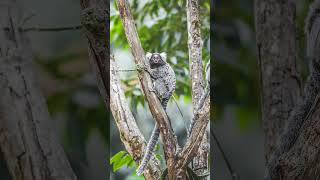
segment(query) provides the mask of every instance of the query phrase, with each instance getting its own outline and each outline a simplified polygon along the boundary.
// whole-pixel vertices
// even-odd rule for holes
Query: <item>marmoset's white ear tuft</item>
[[[152,55],[152,53],[148,52],[147,51],[146,56],[147,60],[151,60],[150,59]]]
[[[162,60],[166,61],[167,55],[165,52],[161,52],[163,53],[160,53],[160,55],[162,59]]]

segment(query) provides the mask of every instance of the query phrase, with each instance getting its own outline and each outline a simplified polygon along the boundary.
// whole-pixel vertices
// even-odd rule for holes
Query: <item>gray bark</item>
[[[289,101],[293,98],[279,97],[278,101],[282,104],[286,102],[287,106],[293,104],[294,108],[290,110],[289,116],[285,116],[281,113],[275,119],[281,121],[281,126],[277,123],[279,128],[274,130],[277,136],[272,136],[274,143],[266,144],[267,154],[267,168],[265,180],[290,180],[315,179],[319,178],[320,163],[319,159],[320,155],[319,110],[319,102],[320,97],[319,93],[320,87],[320,42],[318,37],[320,30],[320,1],[316,0],[310,9],[308,17],[306,20],[307,50],[311,60],[309,77],[304,87],[304,91],[300,99],[295,101]],[[256,25],[259,57],[261,64],[261,74],[271,66],[262,60],[271,57],[267,61],[271,63],[272,70],[275,66],[284,67],[291,69],[297,69],[296,63],[288,64],[288,59],[280,55],[275,57],[273,56],[274,50],[287,54],[290,59],[295,57],[295,47],[292,42],[295,37],[294,29],[295,15],[295,5],[294,1],[284,2],[280,2],[276,6],[274,1],[258,1],[256,5]],[[262,98],[267,100],[268,94],[277,93],[272,88],[277,88],[286,93],[292,93],[292,91],[288,91],[287,87],[297,87],[293,91],[297,91],[301,86],[297,77],[295,86],[287,86],[293,84],[272,86],[272,84],[267,84],[268,80],[262,77],[262,92]],[[268,106],[271,110],[263,109],[264,118],[269,117],[267,113],[276,112],[283,112],[283,106],[280,106],[276,103]],[[270,78],[282,79],[291,75],[291,72],[283,71],[282,74],[276,74]],[[286,38],[279,40],[286,42],[283,47],[273,45],[277,38]],[[269,133],[270,122],[263,122],[266,127],[266,133]],[[277,35],[277,32],[283,32],[275,37],[266,35],[268,32],[273,35]],[[272,46],[266,46],[264,49],[262,44],[271,44]],[[283,8],[278,14],[276,9]],[[287,34],[291,34],[291,41],[287,41],[290,37]],[[274,57],[278,61],[271,61]],[[274,121],[274,118],[267,121]],[[264,22],[270,24],[268,26]]]
[[[178,167],[183,167],[187,166],[190,161],[191,161],[194,156],[195,158],[199,151],[199,147],[201,147],[206,129],[208,122],[209,124],[210,114],[210,96],[207,96],[204,102],[204,103],[196,113],[195,111],[195,124],[187,141],[181,153],[181,157],[179,159],[177,168]]]
[[[109,72],[109,64],[107,60],[109,59],[109,37],[107,32],[109,31],[109,9],[107,9],[107,2],[103,0],[80,0],[82,10],[81,13],[81,23],[85,30],[85,35],[87,39],[88,43],[89,62],[93,71],[96,76],[97,81],[99,90],[104,101],[108,110],[110,97],[109,94],[110,91],[109,84],[110,77]]]
[[[188,41],[189,57],[189,66],[191,77],[192,96],[193,110],[195,112],[202,95],[204,92],[204,84],[205,86],[203,75],[202,50],[203,44],[201,36],[200,26],[200,22],[199,7],[198,0],[187,0],[186,6],[187,12]],[[193,164],[194,169],[197,169],[197,174],[200,175],[208,171],[209,144],[207,133],[204,133],[200,147],[196,156],[194,159]]]
[[[296,6],[294,1],[264,0],[255,0],[255,7],[256,36],[260,73],[262,117],[263,126],[265,134],[265,150],[266,159],[268,162],[278,143],[281,132],[284,130],[285,124],[297,100],[301,95],[301,88],[300,75],[298,65],[296,58],[296,48],[297,50],[295,23]]]
[[[18,30],[19,17],[18,11],[22,9],[16,9],[16,5],[13,1],[10,6],[0,6],[0,39],[1,43],[0,52],[0,125],[0,147],[7,164],[7,166],[13,179],[18,180],[44,180],[42,179],[54,180],[58,179],[65,180],[74,180],[76,177],[71,168],[67,158],[54,133],[53,126],[51,125],[48,111],[45,100],[39,89],[34,71],[33,58],[31,52],[30,45],[24,34]],[[5,31],[3,27],[9,27]]]
[[[306,120],[300,130],[300,134],[298,138],[295,142],[292,148],[287,152],[282,155],[277,163],[277,170],[279,175],[279,179],[286,180],[316,180],[320,178],[320,99],[317,99],[315,103],[314,110],[311,114]]]

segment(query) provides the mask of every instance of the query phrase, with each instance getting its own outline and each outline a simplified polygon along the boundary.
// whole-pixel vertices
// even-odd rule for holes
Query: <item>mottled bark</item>
[[[289,115],[298,99],[301,95],[301,85],[298,65],[296,58],[297,43],[296,42],[296,29],[295,24],[296,6],[295,1],[285,0],[281,1],[277,0],[255,0],[255,7],[256,35],[260,73],[262,117],[263,126],[265,134],[265,150],[266,160],[269,161],[271,155],[275,150],[281,134],[284,128]]]
[[[279,106],[279,101],[281,104],[286,103],[286,108],[290,103],[295,106],[290,112],[289,116],[284,116],[280,113],[276,120],[282,121],[281,128],[278,123],[277,137],[271,136],[278,145],[273,144],[270,152],[270,147],[266,146],[268,162],[265,180],[294,180],[315,179],[319,178],[320,173],[319,156],[320,158],[319,107],[320,97],[319,93],[320,87],[320,43],[319,39],[320,25],[320,1],[316,0],[310,10],[306,22],[307,50],[311,60],[309,77],[304,87],[304,92],[299,100],[291,101],[293,96],[289,98],[279,96],[278,103],[268,105],[271,111],[269,111],[263,108],[263,113],[268,117],[266,113],[279,112],[283,112],[283,105]],[[284,2],[277,4],[273,1],[258,1],[256,5],[256,10],[257,36],[259,57],[261,64],[262,80],[263,88],[262,98],[267,99],[267,94],[278,93],[272,87],[276,88],[285,93],[293,93],[287,89],[295,86],[283,86],[283,84],[275,84],[273,87],[272,84],[264,84],[264,81],[269,82],[264,78],[263,70],[272,74],[275,67],[285,67],[289,69],[297,69],[296,63],[288,64],[288,59],[280,54],[274,57],[274,53],[278,51],[286,54],[293,58],[295,57],[295,48],[293,41],[295,38],[294,27],[295,18],[294,14],[287,16],[287,12],[295,13],[295,5],[294,1]],[[286,72],[286,77],[292,74],[288,72],[284,71],[281,73],[268,77],[283,80],[283,73]],[[262,59],[267,57],[276,58],[277,62],[271,61],[271,66]],[[280,38],[280,45],[285,41],[284,46],[279,49],[275,41]],[[296,78],[296,85],[295,91],[303,85],[298,84],[300,79]],[[268,129],[270,123],[264,122],[264,126]],[[278,36],[266,35],[268,33],[277,35],[277,32],[281,32]],[[274,11],[280,7],[284,8],[280,12]],[[272,45],[263,48],[263,43]],[[264,26],[263,22],[269,22],[269,26]],[[286,17],[282,20],[281,17]],[[287,35],[290,34],[291,38]]]
[[[109,65],[108,61],[109,57],[109,11],[109,3],[103,0],[80,0],[82,9],[81,14],[81,23],[85,30],[85,35],[87,39],[88,43],[89,60],[91,67],[93,71],[96,76],[97,81],[99,90],[108,110],[110,97],[109,94],[110,91],[109,86],[110,77],[109,72]]]
[[[177,167],[184,167],[188,165],[188,164],[192,159],[198,152],[199,147],[201,144],[203,138],[206,131],[207,124],[209,123],[210,115],[210,96],[207,96],[203,105],[195,114],[195,124],[187,141],[185,145],[182,150],[181,155],[178,162]]]
[[[194,107],[197,107],[197,105],[199,101],[204,90],[203,68],[202,57],[202,49],[203,43],[201,37],[200,27],[199,10],[198,0],[187,0],[187,21],[188,37],[189,59],[189,67],[191,76],[192,84],[191,83],[192,91],[192,102]]]
[[[110,85],[111,89],[110,94],[110,108],[118,128],[121,140],[124,145],[126,149],[136,162],[139,163],[143,156],[144,150],[146,147],[145,140],[137,125],[128,105],[126,102],[124,93],[121,87],[121,83],[119,78],[118,69],[114,57],[110,56],[110,65],[111,69],[110,70],[111,78]],[[152,157],[146,170],[144,174],[146,180],[150,180],[155,179],[159,179],[161,174],[159,162],[155,157]]]
[[[301,128],[299,137],[296,141],[293,146],[289,151],[282,155],[278,163],[277,171],[280,175],[279,179],[284,180],[316,180],[320,178],[320,99],[317,99],[314,110]]]
[[[77,179],[62,148],[59,143],[50,120],[46,102],[39,88],[34,70],[33,58],[28,40],[26,39],[25,34],[18,30],[20,21],[21,9],[16,9],[16,4],[12,0],[10,7],[4,6],[0,6],[0,40],[1,44],[0,51],[0,124],[0,147],[11,175],[14,180],[54,180],[58,179],[65,180],[72,180]],[[9,27],[5,31],[3,27]]]
[[[192,98],[193,107],[194,113],[201,97],[204,92],[203,68],[202,57],[202,50],[203,44],[201,36],[200,26],[200,22],[199,7],[198,0],[187,0],[186,6],[187,14],[188,39],[189,59],[189,67],[191,76]],[[203,136],[201,145],[197,154],[193,161],[193,165],[194,169],[197,169],[197,174],[200,175],[208,171],[209,144],[207,133],[206,132]]]

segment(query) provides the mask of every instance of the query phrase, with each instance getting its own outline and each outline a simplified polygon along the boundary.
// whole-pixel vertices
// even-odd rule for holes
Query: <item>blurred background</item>
[[[97,88],[95,78],[91,72],[87,52],[87,43],[81,30],[58,32],[29,32],[28,35],[34,52],[38,75],[41,83],[41,87],[47,100],[52,121],[62,144],[79,179],[84,180],[90,179],[101,180],[109,178],[107,167],[111,164],[108,155],[113,156],[125,149],[119,139],[119,134],[110,114],[106,110]],[[212,18],[214,24],[211,30],[211,49],[213,66],[212,70],[213,82],[214,105],[212,109],[212,117],[211,126],[216,133],[232,165],[241,178],[247,180],[258,180],[263,178],[264,168],[264,158],[263,135],[260,118],[259,85],[259,76],[255,45],[254,22],[254,0],[215,0],[214,14]],[[157,1],[149,0],[129,0],[132,12],[136,21],[141,42],[145,51],[156,52],[167,52],[169,62],[174,68],[177,78],[177,86],[174,96],[178,99],[178,103],[188,124],[191,117],[191,96],[188,63],[185,0],[172,1],[166,0]],[[80,24],[79,20],[80,6],[78,0],[59,0],[51,1],[31,0],[25,1],[21,0],[26,16],[34,15],[24,26],[29,27],[38,27],[72,26]],[[138,83],[136,74],[123,72],[121,76],[127,99],[139,126],[145,136],[149,137],[154,125],[152,118],[144,102]],[[115,1],[110,1],[111,15],[110,31],[111,49],[121,69],[133,69],[134,65],[116,8]],[[210,40],[210,5],[209,0],[199,0],[201,17],[201,31],[204,42],[203,55],[204,64],[209,60]],[[212,162],[211,166],[213,170],[212,179],[226,180],[231,179],[220,153],[213,142],[211,148]],[[135,164],[126,161],[112,164],[111,179],[138,179],[134,174]],[[304,21],[310,1],[297,0],[297,32],[300,46],[304,46]],[[174,119],[173,126],[178,135],[180,144],[185,142],[185,126],[176,106],[171,100],[168,107],[168,113],[171,119]],[[6,180],[10,180],[2,157],[0,157],[0,178]],[[305,53],[300,51],[298,55],[304,65],[303,73],[307,72]],[[113,146],[108,152],[109,136]],[[157,153],[161,156],[161,147],[157,147]],[[109,116],[111,119],[109,135]]]
[[[214,62],[211,74],[214,78],[213,84],[214,104],[213,122],[211,126],[216,133],[234,169],[240,177],[240,179],[249,180],[258,180],[263,179],[265,169],[264,165],[265,161],[264,154],[264,138],[261,120],[260,102],[259,71],[258,61],[256,51],[254,23],[254,0],[231,0],[227,1],[219,0],[215,0],[215,4],[213,20],[213,27],[211,30],[211,36],[213,41],[211,51],[213,55]],[[301,50],[304,45],[304,20],[306,16],[310,1],[297,0],[297,40],[299,44],[297,56],[301,59],[302,71],[305,77],[307,65],[307,59],[305,56],[305,52]],[[213,173],[211,175],[213,179],[232,179],[222,158],[214,143],[211,147],[213,159],[212,163]]]
[[[189,69],[188,48],[187,40],[188,38],[187,31],[186,0],[180,0],[173,1],[167,0],[155,1],[149,0],[134,0],[129,1],[143,49],[147,52],[167,52],[167,61],[174,69],[177,79],[176,89],[174,95],[185,118],[182,118],[177,107],[172,98],[169,102],[167,112],[171,120],[174,130],[178,137],[179,144],[184,144],[186,139],[186,128],[184,120],[189,127],[192,109],[191,94],[191,85]],[[122,83],[128,103],[140,129],[148,141],[154,126],[154,121],[146,104],[142,95],[136,72],[120,72]],[[111,16],[110,31],[111,51],[114,55],[118,65],[121,70],[130,70],[135,69],[134,62],[124,32],[115,0],[110,2]],[[125,148],[120,141],[118,130],[115,123],[111,120],[111,142],[118,142],[111,145],[110,153],[113,172],[111,174],[111,179],[142,179],[142,177],[136,177],[135,172],[136,166],[131,157],[124,155]],[[203,66],[209,60],[210,38],[210,0],[200,0],[201,33],[204,45],[203,50]],[[164,159],[162,151],[161,142],[156,151],[157,156],[161,161],[162,168],[164,168]]]
[[[109,165],[108,150],[109,129],[108,116],[105,106],[99,93],[94,75],[91,71],[88,59],[87,46],[86,38],[80,29],[74,31],[52,32],[28,32],[29,39],[34,52],[37,73],[40,84],[46,99],[53,124],[65,151],[79,180],[107,180],[109,175],[107,167]],[[30,20],[26,22],[25,27],[51,27],[74,26],[80,24],[80,5],[79,0],[57,0],[53,1],[33,0],[24,1],[20,0],[26,17],[33,15]],[[6,180],[10,179],[7,173],[3,159],[1,161],[0,180]]]

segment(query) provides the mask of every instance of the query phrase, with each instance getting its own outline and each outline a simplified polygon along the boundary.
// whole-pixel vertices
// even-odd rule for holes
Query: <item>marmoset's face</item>
[[[165,65],[166,61],[165,63],[165,56],[160,55],[162,54],[156,53],[151,53],[153,54],[149,55],[149,62],[152,69]]]

